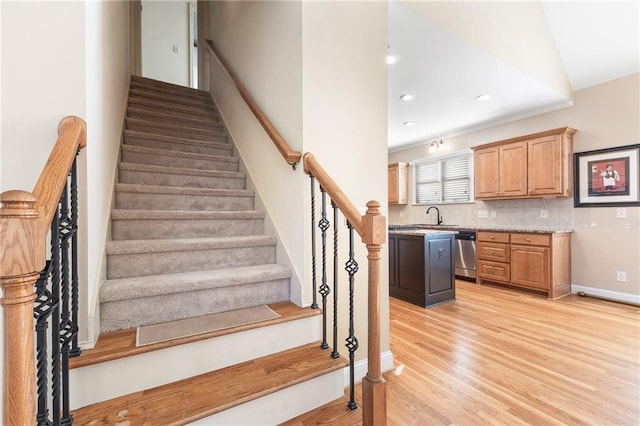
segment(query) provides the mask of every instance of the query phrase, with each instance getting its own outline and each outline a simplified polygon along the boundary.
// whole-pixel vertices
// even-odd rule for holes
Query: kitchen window
[[[473,168],[473,153],[466,153],[422,161],[414,162],[415,204],[453,203],[468,202],[472,201],[471,193]]]

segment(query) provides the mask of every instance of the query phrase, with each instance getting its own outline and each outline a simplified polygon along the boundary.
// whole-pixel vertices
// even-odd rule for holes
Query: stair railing
[[[326,210],[326,194],[329,194],[334,212],[334,224],[338,223],[337,215],[339,210],[347,218],[349,233],[349,257],[345,265],[349,278],[349,335],[346,340],[350,363],[350,397],[347,408],[353,409],[357,407],[354,396],[354,364],[355,352],[358,348],[358,342],[354,332],[354,308],[355,274],[359,268],[354,256],[354,229],[368,249],[368,355],[368,371],[362,381],[363,421],[364,426],[386,426],[386,383],[381,373],[380,326],[380,270],[381,246],[385,243],[387,234],[386,219],[380,212],[380,202],[370,201],[367,205],[368,209],[365,215],[360,215],[358,210],[311,153],[306,153],[303,158],[301,153],[292,149],[259,107],[227,63],[211,40],[206,40],[209,50],[231,79],[250,109],[274,143],[287,163],[295,167],[302,157],[305,173],[311,177],[312,264],[313,308],[318,309],[317,292],[322,296],[323,338],[321,345],[322,349],[328,349],[327,334],[327,298],[331,291],[326,270],[326,232],[330,226]],[[334,253],[333,296],[333,349],[330,355],[335,358],[339,357],[337,338],[337,312],[338,307],[337,292],[338,281],[337,274],[337,227],[334,226],[333,249]],[[316,247],[316,226],[320,227],[322,238],[322,284],[318,289],[317,282]],[[320,222],[315,223],[315,193],[316,179],[320,187],[322,198],[322,209]]]
[[[322,296],[323,323],[321,348],[328,349],[327,334],[327,297],[333,291],[333,348],[331,356],[335,358],[339,357],[337,338],[337,322],[338,302],[337,298],[338,276],[338,210],[347,218],[347,226],[349,233],[349,255],[345,266],[349,279],[349,327],[346,345],[349,352],[350,388],[348,408],[353,410],[357,407],[354,396],[354,354],[358,347],[358,341],[354,334],[353,307],[355,274],[358,270],[358,265],[354,257],[354,229],[358,234],[368,250],[368,284],[367,288],[368,310],[367,314],[368,320],[368,371],[362,381],[363,409],[363,424],[367,426],[377,425],[386,425],[386,384],[381,372],[380,325],[380,271],[381,249],[386,240],[386,218],[380,213],[380,203],[376,201],[368,201],[366,215],[361,215],[356,207],[319,163],[312,153],[305,153],[303,157],[304,172],[310,176],[311,182],[312,270],[313,300],[312,307],[317,307],[316,292]],[[326,233],[331,225],[327,218],[326,199],[328,193],[333,210],[333,290],[328,285],[326,242]],[[321,230],[321,285],[317,289],[316,242],[315,226]],[[321,213],[319,222],[315,223],[315,196],[316,180],[320,187],[321,197]]]
[[[69,403],[68,358],[79,354],[77,335],[78,311],[77,236],[77,190],[76,159],[78,152],[86,146],[86,123],[78,117],[66,117],[59,124],[57,141],[32,192],[13,190],[0,193],[0,279],[4,324],[4,352],[3,425],[72,425]],[[48,235],[51,243],[51,260],[45,261]]]
[[[303,155],[298,151],[293,150],[266,115],[253,99],[238,77],[233,71],[213,42],[207,39],[206,43],[212,55],[222,66],[233,82],[243,99],[274,144],[285,160],[295,170],[298,163]]]

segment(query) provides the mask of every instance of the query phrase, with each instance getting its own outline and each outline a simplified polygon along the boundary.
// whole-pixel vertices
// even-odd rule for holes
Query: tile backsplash
[[[550,198],[548,199],[537,199],[478,201],[472,203],[436,205],[444,219],[444,224],[474,227],[511,226],[516,227],[557,230],[561,229],[565,230],[572,229],[574,225],[573,214],[573,198]],[[426,211],[430,205],[410,205],[389,205],[388,224],[414,224],[419,223],[436,224],[436,213],[433,209],[427,216]],[[541,217],[541,211],[546,211],[546,217]]]

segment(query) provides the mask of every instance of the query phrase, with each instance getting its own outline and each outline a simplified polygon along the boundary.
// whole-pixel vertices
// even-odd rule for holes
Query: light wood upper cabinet
[[[388,165],[388,204],[408,204],[408,163],[394,163]]]
[[[572,137],[576,130],[566,127],[474,147],[475,165],[475,199],[498,199],[552,196],[560,197],[572,195],[573,186]]]

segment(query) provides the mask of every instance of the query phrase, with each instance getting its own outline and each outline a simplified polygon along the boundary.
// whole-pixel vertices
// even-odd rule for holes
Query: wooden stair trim
[[[137,84],[143,85],[149,87],[156,87],[175,91],[179,92],[190,93],[194,93],[196,92],[201,93],[205,96],[210,96],[208,92],[203,90],[193,88],[176,84],[137,75],[131,75],[131,81]]]
[[[109,424],[153,424],[180,425],[204,418],[286,388],[344,368],[348,363],[344,358],[332,359],[329,351],[320,349],[320,343],[316,342],[193,377],[87,406],[73,411],[74,421],[80,424],[104,425]]]
[[[117,331],[100,335],[93,349],[83,350],[80,356],[70,359],[70,369],[82,367],[140,354],[167,348],[226,335],[233,333],[315,316],[321,314],[321,309],[301,308],[290,301],[267,305],[274,311],[279,314],[279,318],[263,322],[250,324],[232,328],[182,338],[141,347],[136,347],[136,328]]]

